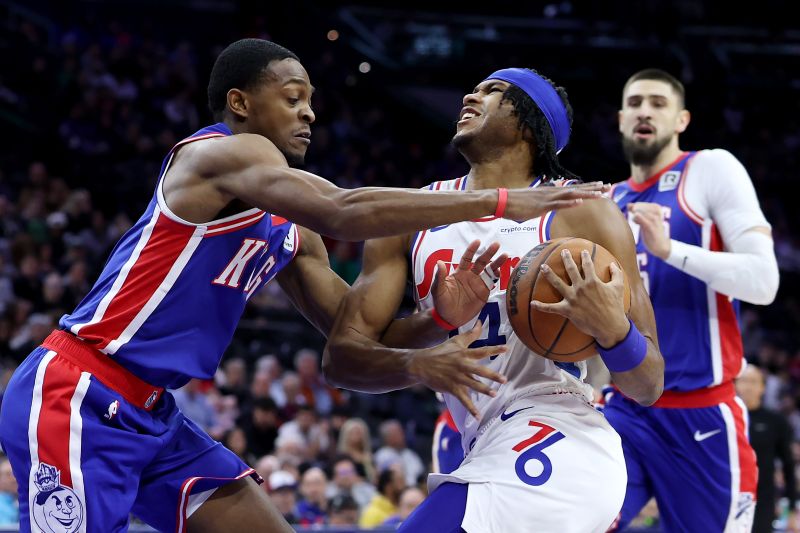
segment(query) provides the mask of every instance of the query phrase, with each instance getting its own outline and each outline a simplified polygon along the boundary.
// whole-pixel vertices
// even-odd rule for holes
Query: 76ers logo
[[[448,271],[448,275],[455,271],[459,263],[453,263],[454,249],[441,249],[433,252],[427,257],[423,268],[424,276],[422,281],[416,285],[417,293],[420,300],[426,298],[430,291],[433,282],[437,261],[443,261]],[[517,256],[508,259],[500,268],[499,290],[506,290],[513,269],[520,260]]]
[[[515,472],[521,481],[532,486],[541,486],[549,480],[552,474],[552,462],[543,450],[565,438],[565,435],[549,425],[531,420],[527,425],[539,428],[534,435],[516,444],[512,449],[516,452],[521,452],[515,464]],[[541,466],[541,472],[532,476],[528,468],[529,462],[538,462]]]
[[[42,462],[34,475],[34,483],[39,490],[33,499],[33,518],[40,531],[46,533],[72,533],[78,530],[84,520],[84,506],[77,494],[69,487],[60,484],[60,471],[55,467]]]

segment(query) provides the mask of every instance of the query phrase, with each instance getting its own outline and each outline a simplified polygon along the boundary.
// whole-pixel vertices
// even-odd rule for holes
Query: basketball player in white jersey
[[[464,362],[451,373],[462,389],[444,397],[461,435],[465,459],[453,473],[429,476],[430,496],[401,527],[400,531],[448,533],[467,532],[538,532],[581,533],[606,531],[618,513],[624,497],[626,473],[619,436],[592,406],[592,389],[584,382],[585,364],[558,364],[529,350],[516,337],[506,317],[505,294],[512,267],[531,248],[551,238],[570,236],[589,239],[607,248],[617,258],[630,283],[632,300],[629,320],[624,311],[622,273],[615,263],[611,268],[612,281],[600,282],[588,253],[581,257],[583,273],[568,254],[563,259],[572,283],[566,284],[544,267],[541,272],[565,297],[557,304],[532,303],[537,309],[562,314],[597,340],[602,355],[624,392],[644,404],[654,403],[662,391],[663,363],[658,349],[652,310],[638,273],[633,239],[628,225],[612,202],[604,200],[522,221],[505,221],[494,216],[438,227],[412,235],[369,241],[365,246],[363,272],[346,297],[331,332],[323,364],[329,380],[339,386],[370,392],[388,391],[414,384],[419,370],[407,350],[374,349],[401,303],[410,266],[419,311],[406,320],[435,322],[425,335],[383,342],[416,346],[435,343],[461,331],[471,331],[476,341],[472,346],[505,346],[504,350],[480,360]],[[515,68],[496,71],[466,96],[453,142],[472,167],[467,177],[431,184],[433,190],[448,191],[527,186],[544,188],[552,178],[572,176],[558,163],[557,154],[568,141],[572,113],[564,91],[532,70]],[[483,285],[483,270],[488,265],[499,282]],[[498,241],[471,263],[480,243]],[[475,378],[464,377],[463,368],[470,368]],[[504,255],[490,261],[498,248]]]

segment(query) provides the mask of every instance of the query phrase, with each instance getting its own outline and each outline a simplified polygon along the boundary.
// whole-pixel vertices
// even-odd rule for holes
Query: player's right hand
[[[449,393],[456,397],[477,420],[481,415],[469,397],[470,390],[493,397],[497,395],[491,385],[478,380],[476,376],[498,383],[503,384],[507,381],[505,377],[491,369],[478,363],[482,359],[506,352],[506,347],[502,345],[473,348],[468,347],[481,336],[482,326],[481,321],[476,321],[475,326],[469,331],[453,337],[441,344],[430,348],[416,350],[409,363],[408,372],[421,383],[438,392]]]
[[[610,185],[599,181],[586,183],[562,187],[535,187],[527,189],[509,189],[508,194],[508,201],[503,218],[517,220],[527,220],[539,217],[550,211],[578,206],[585,200],[600,199],[605,192],[610,191]]]
[[[494,258],[500,246],[497,242],[490,244],[486,250],[475,260],[474,256],[481,244],[480,240],[476,240],[468,245],[455,271],[449,274],[444,261],[438,261],[436,274],[432,285],[431,292],[436,310],[443,319],[455,327],[459,327],[471,320],[479,313],[486,303],[493,287],[486,285],[492,281],[485,281],[482,276],[487,269],[495,279],[500,277],[500,268],[509,257],[504,253]]]

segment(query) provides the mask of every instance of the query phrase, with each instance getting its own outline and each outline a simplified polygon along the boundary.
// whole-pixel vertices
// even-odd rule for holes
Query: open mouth
[[[471,119],[476,117],[481,116],[481,113],[474,109],[475,108],[467,107],[462,109],[458,123],[459,124],[465,123]]]
[[[73,517],[69,519],[61,519],[63,518],[54,517],[60,524],[66,528],[70,527],[73,524],[77,517]]]
[[[639,124],[634,130],[634,137],[639,138],[652,138],[655,134],[655,128],[648,124]]]

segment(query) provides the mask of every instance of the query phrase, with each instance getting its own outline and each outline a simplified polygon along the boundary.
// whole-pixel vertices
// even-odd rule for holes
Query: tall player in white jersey
[[[644,404],[655,402],[662,390],[663,364],[657,345],[652,309],[638,274],[633,239],[627,223],[610,200],[603,200],[521,221],[487,217],[439,227],[403,237],[369,241],[365,247],[363,272],[342,304],[327,347],[325,367],[329,379],[339,386],[376,393],[414,384],[417,370],[402,350],[374,350],[377,339],[414,346],[432,344],[459,332],[471,332],[474,346],[501,346],[486,358],[463,361],[459,373],[449,377],[462,388],[444,396],[462,438],[465,460],[450,474],[429,476],[430,496],[401,527],[402,532],[603,532],[610,526],[623,502],[626,474],[619,437],[592,404],[591,390],[583,381],[584,365],[561,365],[530,351],[516,337],[505,314],[505,295],[511,269],[528,250],[551,238],[570,236],[586,238],[604,246],[617,257],[630,282],[632,294],[630,320],[623,312],[622,271],[613,264],[611,282],[603,283],[597,277],[588,253],[581,258],[583,273],[567,254],[564,259],[572,284],[563,283],[549,269],[541,272],[566,297],[559,304],[534,304],[537,308],[567,316],[581,329],[596,338],[623,391]],[[472,167],[467,177],[431,184],[432,191],[464,191],[511,187],[549,187],[553,178],[572,175],[558,163],[557,153],[568,143],[572,112],[564,90],[531,70],[514,68],[494,72],[466,96],[453,142]],[[433,316],[438,325],[413,338],[389,340],[384,334],[401,301],[410,267],[419,311],[406,320],[421,321]],[[487,264],[499,283],[483,283]],[[493,243],[472,263],[481,241]],[[438,388],[454,388],[444,380]],[[490,261],[499,248],[503,255]]]
[[[743,368],[743,350],[738,324],[738,300],[764,305],[775,299],[779,278],[770,230],[746,170],[728,151],[718,149],[687,152],[680,150],[678,137],[689,124],[690,116],[684,105],[685,92],[682,83],[665,71],[650,69],[636,73],[625,83],[619,121],[624,151],[630,165],[631,177],[613,187],[612,198],[628,216],[636,239],[640,267],[652,300],[665,364],[665,392],[652,407],[644,408],[625,398],[626,393],[609,395],[604,414],[621,435],[630,479],[619,525],[623,529],[651,497],[656,497],[665,531],[749,532],[752,526],[757,475],[754,453],[747,439],[747,409],[735,395],[733,381]]]

